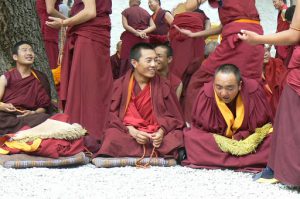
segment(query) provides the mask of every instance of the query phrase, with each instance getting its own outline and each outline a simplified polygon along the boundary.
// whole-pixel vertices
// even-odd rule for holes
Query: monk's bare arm
[[[172,14],[168,12],[166,12],[165,17],[164,17],[166,22],[170,25],[173,23],[174,18]]]
[[[152,18],[150,18],[150,23],[149,21],[150,26],[144,30],[142,31],[147,34],[148,33],[149,33],[153,32],[156,28],[156,26]]]
[[[198,8],[200,4],[204,3],[206,0],[186,0],[185,7],[186,7],[186,11],[193,11]]]
[[[175,25],[173,26],[180,32],[190,37],[205,37],[213,35],[220,34],[222,31],[222,25],[220,25],[217,27],[201,31],[197,32],[191,32],[190,30],[182,29]]]
[[[125,30],[126,30],[132,33],[137,36],[139,36],[138,31],[136,30],[132,27],[128,25],[128,22],[126,17],[122,15],[122,24]]]
[[[0,111],[11,112],[17,111],[16,110],[16,109],[13,105],[9,103],[5,103],[1,102],[3,98],[5,90],[5,88],[7,84],[7,80],[5,76],[3,75],[1,76],[0,77]]]
[[[7,80],[4,75],[1,75],[0,78],[0,101],[1,103],[5,90],[5,88],[7,84]]]
[[[34,111],[36,113],[45,113],[46,111],[46,109],[44,108],[39,108]]]
[[[62,21],[62,19],[55,17],[49,17],[50,21],[47,21],[46,24],[47,25],[53,28],[59,28],[62,26],[72,26],[76,25],[81,24],[90,20],[96,17],[96,0],[82,0],[84,7],[85,8],[75,15]]]
[[[211,23],[209,19],[205,21],[205,30],[207,30],[211,29]]]
[[[264,43],[278,45],[290,45],[298,43],[300,40],[300,0],[296,0],[296,7],[291,25],[290,24],[290,29],[278,33],[266,35],[258,35],[258,34],[251,31],[242,30],[240,35],[238,33],[239,38],[251,44],[262,44]]]
[[[177,88],[176,91],[176,95],[178,99],[179,100],[181,96],[183,87],[182,81]]]
[[[56,0],[45,0],[47,13],[51,16],[56,17],[63,19],[66,19],[66,17],[61,13],[57,10],[55,8],[55,3],[58,1]]]

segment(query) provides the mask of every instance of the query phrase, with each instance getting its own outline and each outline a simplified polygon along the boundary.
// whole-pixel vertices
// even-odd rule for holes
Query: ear
[[[173,56],[169,56],[171,57],[168,57],[168,64],[170,64],[172,62],[173,58]]]
[[[17,61],[18,57],[18,55],[14,54],[13,56],[13,60],[16,61]]]
[[[242,80],[239,82],[239,91],[240,91],[243,83]]]
[[[134,68],[136,68],[138,63],[137,60],[133,59],[131,59],[131,63]]]

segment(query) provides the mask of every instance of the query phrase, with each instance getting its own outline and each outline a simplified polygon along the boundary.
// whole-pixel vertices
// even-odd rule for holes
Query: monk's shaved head
[[[18,55],[18,51],[20,46],[24,44],[26,44],[32,47],[32,43],[28,41],[21,41],[17,42],[12,48],[11,51],[12,51],[12,55]]]
[[[139,0],[129,0],[129,6],[132,7],[130,6],[140,5],[141,3],[141,1]]]
[[[130,55],[130,59],[132,59],[138,61],[139,61],[139,60],[141,56],[141,51],[144,50],[151,50],[155,51],[154,50],[153,46],[147,43],[139,43],[135,45],[131,48]]]
[[[220,44],[216,41],[211,41],[207,43],[205,47],[205,51],[204,53],[206,59],[211,53],[215,51],[216,47]]]
[[[241,80],[241,76],[239,68],[232,64],[224,64],[217,68],[214,76],[215,78],[219,73],[228,74],[233,74],[235,77],[238,83],[239,84]]]

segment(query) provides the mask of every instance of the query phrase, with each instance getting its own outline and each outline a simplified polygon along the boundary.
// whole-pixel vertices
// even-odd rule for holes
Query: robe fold
[[[243,106],[243,115],[236,111],[236,118],[243,118],[237,126],[235,120],[231,128],[228,128],[227,122],[228,118],[224,118],[223,114],[218,106],[214,92],[213,86],[213,82],[206,83],[201,89],[195,101],[195,104],[193,108],[193,113],[191,128],[184,130],[184,140],[187,153],[187,159],[181,164],[194,168],[231,168],[240,170],[258,171],[266,166],[270,147],[270,135],[267,136],[254,152],[243,156],[236,156],[222,151],[218,146],[214,138],[213,134],[216,134],[228,137],[238,141],[243,140],[253,133],[254,133],[255,129],[263,126],[272,121],[272,114],[262,86],[254,80],[247,79],[243,78],[242,88],[240,92],[241,99]],[[234,134],[228,134],[228,131]]]
[[[289,55],[290,48],[292,48],[292,46],[275,46],[276,52],[276,58],[280,58],[284,63],[287,68],[289,61],[288,57]],[[282,16],[282,11],[287,9],[288,8],[287,5],[284,4],[281,9],[280,11],[279,9],[277,20],[277,28],[276,32],[281,32],[289,29],[290,25],[287,21],[284,20],[284,16]]]
[[[83,151],[84,151],[84,145],[83,138],[81,138],[74,140],[70,141],[68,140],[54,139],[50,138],[52,139],[41,139],[43,140],[37,139],[32,142],[28,142],[22,147],[17,148],[9,147],[11,145],[9,145],[5,143],[3,144],[0,140],[1,145],[0,150],[9,152],[9,154],[14,154],[25,153],[29,155],[39,156],[44,157],[55,158],[71,156],[75,155]],[[58,114],[53,116],[49,119],[59,120],[58,121],[64,122],[68,122],[69,117],[65,114]],[[27,125],[20,130],[25,130],[29,128]]]
[[[300,48],[298,45],[294,51],[292,58],[288,67],[289,71],[287,78],[287,84],[284,89],[281,96],[279,103],[278,108],[275,119],[274,126],[274,135],[272,141],[269,161],[268,164],[274,171],[274,177],[280,181],[287,184],[292,185],[300,186],[300,158],[299,154],[300,132],[299,122],[300,114]]]
[[[129,134],[126,125],[131,125],[146,132],[151,133],[155,132],[161,127],[164,131],[164,137],[161,146],[156,149],[160,157],[177,157],[177,149],[183,147],[183,137],[182,130],[185,124],[182,116],[177,98],[170,86],[169,81],[156,75],[150,82],[149,88],[145,88],[139,93],[139,97],[137,97],[134,90],[133,95],[129,85],[132,73],[132,71],[128,71],[127,74],[114,82],[114,88],[110,110],[110,117],[108,125],[104,132],[104,138],[100,149],[97,154],[115,157],[141,157],[143,154],[143,145],[138,144],[134,138]],[[146,145],[146,156],[150,156],[153,147],[150,142]],[[127,95],[131,93],[131,97]]]
[[[158,11],[151,16],[156,26],[156,27],[155,31],[151,32],[149,35],[149,40],[151,44],[162,44],[168,42],[168,32],[170,27],[168,23],[167,23],[165,19],[165,15],[167,11],[160,8]]]
[[[38,16],[40,20],[40,25],[46,52],[50,68],[54,70],[57,66],[58,57],[59,51],[58,40],[59,42],[59,29],[55,29],[50,27],[46,25],[46,21],[49,21],[48,17],[50,16],[47,12],[46,4],[45,0],[36,0],[36,9]],[[59,11],[59,5],[61,2],[61,0],[57,0],[55,4],[55,9]]]
[[[131,49],[135,44],[143,42],[144,43],[149,43],[149,39],[143,39],[134,35],[134,34],[130,32],[125,30],[122,34],[120,38],[121,41],[122,39],[122,44],[120,57],[121,57],[120,77],[124,75],[130,68],[131,70],[130,55],[130,51]],[[150,19],[151,17],[149,13],[145,10],[142,8],[138,6],[133,6],[126,9],[122,12],[122,16],[123,16],[127,19],[128,25],[137,30],[143,30],[149,27],[150,23]]]
[[[9,103],[13,104],[17,108],[23,110],[35,110],[39,108],[44,108],[47,110],[49,106],[50,108],[51,102],[50,96],[46,89],[49,89],[49,83],[42,73],[36,70],[32,69],[32,74],[24,79],[15,67],[13,69],[3,74],[7,80],[7,84],[3,97],[1,101],[5,103]],[[17,117],[18,113],[11,113],[0,111],[0,135],[8,133],[13,133],[17,131],[21,128],[26,125],[33,127],[39,124],[47,119],[49,115],[45,113],[39,113],[22,117]],[[45,90],[45,85],[48,85]]]
[[[286,82],[285,80],[288,71],[284,65],[282,60],[278,58],[270,58],[268,63],[264,66],[265,86],[271,90],[267,90],[268,94],[269,92],[268,99],[269,103],[270,103],[273,114],[275,116],[280,97],[284,86]]]
[[[180,78],[175,75],[171,72],[169,72],[168,77],[168,78],[170,81],[171,86],[175,92],[176,94],[177,89],[182,82]]]
[[[110,64],[110,32],[111,28],[110,17],[112,4],[111,0],[104,0],[102,1],[96,1],[96,17],[84,23],[70,27],[68,30],[67,35],[62,63],[61,86],[60,97],[64,106],[64,112],[70,116],[70,123],[78,123],[87,129],[91,138],[90,141],[100,140],[109,110],[111,94],[112,78],[112,74]],[[80,12],[84,7],[82,0],[75,0],[74,4],[71,11],[71,17]]]
[[[261,82],[262,67],[263,63],[264,51],[263,45],[257,45],[253,46],[239,39],[237,35],[241,29],[253,31],[259,34],[263,34],[263,30],[259,22],[259,16],[255,6],[255,0],[244,1],[236,0],[222,0],[222,6],[220,6],[216,0],[210,0],[210,5],[218,7],[220,20],[223,26],[222,33],[222,40],[213,53],[206,59],[192,76],[186,92],[186,96],[182,102],[186,121],[191,121],[191,112],[195,97],[204,83],[211,81],[216,68],[223,64],[234,64],[239,68],[243,77],[254,79]]]
[[[117,53],[113,55],[110,58],[111,66],[113,77],[114,80],[119,78],[120,77],[120,73],[121,59],[119,58]]]

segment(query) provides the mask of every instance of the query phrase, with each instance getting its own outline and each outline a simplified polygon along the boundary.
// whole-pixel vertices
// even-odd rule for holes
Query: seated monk
[[[284,65],[283,61],[279,58],[272,58],[270,52],[270,47],[265,47],[263,73],[262,77],[264,82],[264,87],[266,91],[268,100],[270,104],[272,110],[273,116],[275,116],[276,111],[282,91],[285,84],[285,81],[288,70],[287,69]]]
[[[194,168],[230,168],[239,170],[258,171],[266,166],[270,147],[270,133],[272,130],[270,122],[272,121],[272,114],[263,89],[257,81],[244,78],[242,81],[239,69],[235,66],[230,64],[226,64],[221,66],[215,71],[214,80],[204,85],[199,92],[193,108],[191,128],[184,131],[184,139],[187,155],[187,159],[182,162],[183,166],[188,166]]]
[[[104,136],[101,147],[96,156],[126,157],[149,157],[155,152],[159,157],[170,158],[177,158],[179,149],[183,146],[183,135],[182,130],[185,124],[182,116],[177,98],[168,81],[156,74],[156,62],[157,56],[151,44],[141,43],[135,45],[131,50],[131,63],[135,69],[129,71],[122,77],[114,82],[112,101],[110,109],[110,117],[106,128],[104,132]]]
[[[10,141],[17,135],[21,135],[19,130],[34,129],[43,124],[48,124],[50,115],[46,113],[51,104],[49,83],[45,74],[32,68],[35,55],[31,44],[26,41],[20,41],[12,48],[13,59],[16,63],[16,67],[0,76],[0,98],[2,102],[0,104],[0,154],[5,154],[28,153],[32,155],[47,157],[57,158],[61,156],[72,156],[84,150],[83,139],[84,132],[72,140],[58,139],[51,135],[46,139],[34,138],[31,142],[19,141]],[[51,120],[57,120],[66,123],[68,120],[68,116],[64,114],[52,116]],[[48,125],[46,130],[53,128],[53,125]],[[39,133],[43,133],[42,131],[38,131]],[[54,132],[58,130],[55,128]],[[68,134],[72,132],[67,131]]]
[[[157,55],[157,74],[161,75],[159,76],[165,77],[169,79],[172,87],[174,91],[175,91],[178,98],[179,99],[180,99],[182,91],[183,84],[179,77],[178,77],[171,72],[169,70],[169,66],[172,61],[173,56],[173,52],[171,47],[165,44],[160,44],[155,47],[155,51]]]
[[[7,133],[15,133],[25,125],[33,127],[45,121],[49,116],[46,112],[52,103],[48,92],[50,87],[46,75],[39,71],[32,68],[35,56],[32,46],[28,41],[20,41],[13,47],[12,52],[13,59],[16,63],[16,67],[5,73],[0,78],[0,135],[3,135]]]

